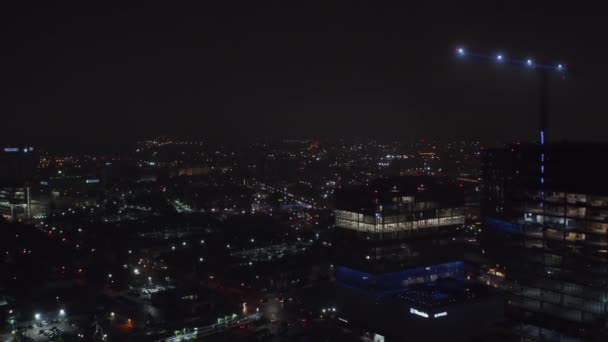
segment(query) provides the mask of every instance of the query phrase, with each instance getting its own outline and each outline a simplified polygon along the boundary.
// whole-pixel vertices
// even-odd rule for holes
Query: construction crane
[[[565,78],[568,69],[566,64],[559,63],[553,64],[546,64],[538,63],[532,58],[521,59],[513,58],[508,58],[502,53],[491,55],[467,51],[464,47],[458,47],[455,52],[457,57],[465,59],[474,59],[502,64],[510,64],[527,68],[538,72],[539,76],[539,129],[538,136],[540,148],[540,154],[539,158],[540,166],[540,175],[539,179],[541,195],[541,201],[540,205],[544,210],[544,202],[545,196],[544,189],[546,169],[545,164],[547,158],[545,144],[547,140],[548,118],[548,81],[550,73],[557,73]]]
[[[547,137],[548,113],[548,77],[550,73],[560,73],[564,78],[568,70],[567,65],[558,63],[552,65],[537,63],[532,58],[525,59],[507,58],[504,54],[500,53],[492,55],[468,52],[463,46],[456,49],[456,54],[459,58],[476,59],[502,64],[510,64],[524,67],[538,72],[540,81],[539,84],[540,88],[539,97],[540,95],[539,120],[539,140],[541,145],[544,145]]]

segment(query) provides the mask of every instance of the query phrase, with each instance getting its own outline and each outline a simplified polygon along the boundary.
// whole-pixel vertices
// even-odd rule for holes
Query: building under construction
[[[506,277],[506,312],[516,323],[514,331],[523,338],[538,340],[607,340],[608,308],[608,197],[607,166],[599,160],[608,153],[608,145],[563,143],[540,146],[529,144],[508,146],[507,148],[484,151],[482,210],[484,224],[482,245],[486,256],[499,265]]]
[[[392,239],[424,234],[441,229],[441,227],[452,227],[463,224],[465,219],[464,213],[463,190],[452,184],[448,184],[436,178],[423,176],[410,176],[376,180],[368,186],[347,187],[336,191],[336,226],[356,233],[368,239]]]
[[[455,184],[447,183],[440,179],[426,176],[407,176],[376,180],[368,186],[345,187],[336,192],[336,203],[335,256],[337,280],[345,285],[375,292],[387,292],[403,290],[408,285],[433,281],[439,278],[463,276],[461,228],[465,221],[463,208],[464,200],[462,189]]]

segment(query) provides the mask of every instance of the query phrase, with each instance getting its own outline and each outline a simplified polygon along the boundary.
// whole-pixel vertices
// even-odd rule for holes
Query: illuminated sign
[[[429,315],[425,312],[420,311],[414,308],[410,308],[410,313],[424,318],[429,318]]]
[[[373,342],[385,342],[385,337],[383,335],[377,334],[375,333],[373,337]]]
[[[88,179],[84,181],[88,184],[98,183],[101,181],[98,179]]]
[[[19,152],[19,148],[7,147],[3,149],[5,150],[3,151],[8,152]]]
[[[48,181],[40,181],[40,184],[43,185],[47,186],[48,185]]]
[[[414,308],[410,308],[410,313],[424,318],[429,318],[430,316],[428,313],[418,310]],[[432,318],[438,318],[443,317],[448,315],[448,313],[444,311],[445,312],[440,312],[433,314]]]
[[[345,318],[338,317],[338,320],[344,322],[344,323],[348,323],[348,320],[344,319]]]

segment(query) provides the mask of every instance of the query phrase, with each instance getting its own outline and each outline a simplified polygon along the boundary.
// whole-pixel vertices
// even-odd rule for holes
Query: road
[[[209,325],[201,327],[196,327],[188,330],[192,331],[183,335],[159,340],[159,341],[170,342],[176,342],[185,341],[192,338],[200,338],[208,336],[215,334],[224,332],[233,328],[259,320],[263,316],[259,313],[255,313],[226,323],[216,323]]]

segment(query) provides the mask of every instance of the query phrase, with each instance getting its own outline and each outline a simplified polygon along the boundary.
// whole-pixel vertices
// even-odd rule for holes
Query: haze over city
[[[608,341],[608,165],[601,158],[608,154],[603,76],[608,73],[608,49],[603,42],[608,29],[603,10],[569,3],[418,3],[367,1],[333,2],[232,2],[192,4],[5,3],[0,11],[2,51],[0,150],[0,342],[33,341],[213,341],[462,341]]]
[[[574,70],[565,82],[551,84],[552,126],[555,140],[602,140],[604,120],[601,88],[608,51],[601,42],[606,23],[591,11],[575,6],[545,6],[541,4],[441,4],[378,4],[364,0],[346,4],[244,3],[123,6],[117,7],[80,4],[5,5],[2,16],[2,36],[5,48],[1,60],[5,68],[2,99],[6,127],[15,127],[1,137],[8,142],[17,139],[69,146],[76,140],[85,145],[101,145],[167,134],[195,138],[318,137],[355,136],[397,139],[406,137],[449,138],[474,137],[488,143],[528,138],[534,134],[537,86],[531,74],[514,68],[454,62],[453,50],[460,44],[487,54],[502,52],[513,57],[533,57],[551,63],[568,63]],[[236,127],[248,127],[235,136]]]

